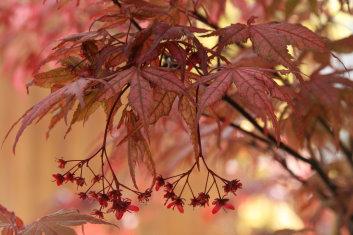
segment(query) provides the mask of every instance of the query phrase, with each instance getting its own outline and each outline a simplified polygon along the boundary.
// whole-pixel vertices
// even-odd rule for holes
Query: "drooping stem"
[[[125,87],[119,94],[115,100],[109,113],[106,123],[104,134],[103,141],[101,149],[101,157],[102,171],[102,175],[104,178],[104,173],[103,169],[104,163],[103,159],[104,155],[105,155],[110,169],[112,173],[113,177],[117,187],[118,187],[119,184],[117,178],[111,165],[108,157],[106,153],[106,142],[109,128],[111,120],[113,116],[114,111],[122,96],[126,91],[129,87],[129,85],[126,85]],[[104,187],[104,180],[103,182],[103,189]]]

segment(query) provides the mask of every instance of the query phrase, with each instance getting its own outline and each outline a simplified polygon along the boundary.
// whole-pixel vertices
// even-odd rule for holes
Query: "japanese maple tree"
[[[221,172],[216,172],[210,163],[216,149],[222,149],[224,157],[220,156],[217,161],[225,160],[227,155],[237,155],[237,150],[232,147],[232,143],[240,143],[245,147],[253,150],[255,154],[263,153],[273,157],[287,171],[289,176],[302,183],[303,192],[299,197],[314,193],[310,199],[322,202],[322,206],[330,206],[341,219],[338,227],[353,233],[352,206],[353,182],[340,173],[335,177],[328,177],[332,164],[324,159],[327,154],[341,153],[352,177],[353,165],[352,123],[353,99],[353,83],[347,76],[349,71],[335,53],[353,51],[351,36],[336,42],[323,33],[331,18],[325,1],[310,1],[303,3],[308,9],[294,16],[294,9],[300,5],[300,1],[256,1],[252,5],[243,0],[193,0],[140,1],[136,0],[97,0],[99,10],[94,13],[90,26],[80,33],[68,35],[55,40],[50,54],[40,62],[34,72],[34,79],[26,87],[37,86],[50,89],[51,93],[25,112],[11,128],[19,126],[13,145],[13,153],[24,130],[31,124],[47,115],[52,115],[48,132],[61,120],[68,124],[67,135],[76,123],[85,122],[97,109],[103,109],[106,115],[105,129],[94,153],[75,160],[57,159],[61,171],[52,175],[58,186],[68,182],[78,186],[78,197],[83,200],[91,199],[98,203],[91,213],[98,217],[96,223],[103,223],[104,214],[113,213],[118,221],[128,212],[139,212],[138,203],[148,202],[154,191],[163,189],[165,206],[183,213],[186,206],[197,207],[212,207],[212,214],[219,213],[220,209],[235,210],[232,200],[245,187],[239,179],[226,179]],[[181,157],[189,160],[189,168],[182,172],[173,172],[169,176],[159,165],[161,161],[179,162],[181,148],[165,150],[161,158],[156,150],[156,144],[170,146],[168,139],[170,134],[163,131],[169,125],[178,126],[177,132],[188,133],[190,150]],[[324,187],[309,187],[311,180],[300,175],[286,162],[291,158],[310,166],[314,176],[319,178]],[[226,4],[231,4],[242,11],[228,27],[219,26],[220,19],[225,13]],[[143,163],[151,174],[149,186],[142,189],[135,176],[138,163]],[[113,163],[117,159],[123,159],[130,172],[131,182],[123,182],[119,177],[119,169]],[[325,17],[320,27],[307,28],[300,23],[310,19],[311,13]],[[201,191],[189,179],[200,171],[207,171]],[[12,231],[30,230],[21,223]],[[253,128],[245,129],[241,124],[245,119]],[[62,8],[70,0],[62,0],[57,2]],[[348,4],[342,3],[342,11],[349,11]],[[185,198],[186,190],[191,194],[191,198]],[[230,138],[223,136],[226,129]],[[333,61],[341,67],[333,67]],[[212,199],[211,190],[216,196]]]

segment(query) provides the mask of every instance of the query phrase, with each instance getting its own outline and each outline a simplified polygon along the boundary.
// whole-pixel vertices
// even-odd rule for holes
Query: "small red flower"
[[[115,200],[121,197],[122,193],[121,195],[120,189],[119,191],[117,190],[113,190],[109,192],[108,195],[109,199],[111,200]]]
[[[148,189],[143,193],[141,193],[138,195],[138,199],[140,203],[144,202],[148,202],[150,197],[151,197],[151,191],[152,190]]]
[[[81,192],[78,194],[80,199],[85,200],[87,198],[87,194],[85,192]]]
[[[89,195],[92,199],[94,199],[98,200],[98,194],[96,192],[92,191],[91,192],[90,190]]]
[[[65,177],[65,181],[68,182],[69,180],[72,184],[75,180],[74,174],[70,173],[72,172],[67,172],[69,173],[66,173]]]
[[[166,192],[164,195],[164,198],[168,199],[167,200],[171,199],[172,200],[176,200],[177,199],[177,195],[172,191],[173,192],[167,191]]]
[[[228,203],[226,203],[230,200],[226,198],[216,198],[213,202],[212,204],[215,205],[215,206],[212,211],[212,214],[216,214],[222,207],[228,209],[233,210],[235,209],[234,206]]]
[[[58,159],[57,161],[59,164],[59,168],[64,169],[67,162],[68,161],[66,161],[62,159]]]
[[[94,184],[98,182],[102,179],[102,176],[98,175],[95,175],[92,180],[93,185]]]
[[[77,185],[82,187],[82,186],[86,184],[85,181],[86,180],[82,177],[77,177],[76,179],[75,177],[76,183]]]
[[[155,190],[158,191],[160,187],[164,185],[165,183],[164,178],[163,180],[162,176],[158,176],[156,179],[156,183]]]
[[[96,209],[94,209],[91,214],[96,216],[101,219],[105,219],[104,218],[103,212]]]
[[[133,205],[129,205],[126,210],[124,210],[116,211],[116,214],[115,215],[118,220],[120,220],[123,216],[126,211],[131,212],[131,211],[138,212],[139,210],[139,208],[138,207]]]
[[[191,198],[191,201],[189,205],[193,206],[194,207],[201,205],[200,204],[199,200],[196,198]]]
[[[224,190],[224,191],[227,195],[230,192],[234,194],[235,195],[236,195],[236,191],[240,188],[242,188],[242,183],[238,180],[233,180],[228,182],[223,186]]]
[[[167,207],[168,208],[174,207],[172,208],[174,209],[175,205],[181,214],[182,213],[184,212],[183,205],[184,204],[183,200],[185,200],[185,199],[178,197],[177,199],[170,203]]]
[[[169,183],[166,183],[168,184],[164,184],[166,185],[164,186],[167,192],[168,191],[172,191],[173,189],[173,184]]]
[[[208,206],[210,196],[207,194],[202,192],[200,193],[199,194],[197,198],[200,204],[200,205],[205,207],[206,203]]]
[[[58,186],[62,185],[65,179],[64,176],[58,173],[59,174],[54,174],[52,175],[55,179]]]
[[[99,203],[103,208],[108,206],[108,204],[109,198],[107,194],[101,194],[101,192],[98,196],[98,201]]]
[[[114,211],[115,213],[116,218],[119,220],[123,217],[124,213],[128,211],[129,212],[133,211],[135,212],[139,211],[139,208],[137,206],[131,205],[131,200],[129,199],[124,199],[122,200],[114,200],[113,202],[113,206],[109,209],[107,211],[108,213]]]

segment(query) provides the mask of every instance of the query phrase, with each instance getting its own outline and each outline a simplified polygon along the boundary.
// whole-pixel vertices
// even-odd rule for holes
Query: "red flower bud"
[[[54,174],[52,175],[55,179],[58,186],[62,185],[65,179],[64,176],[58,173],[59,174]]]

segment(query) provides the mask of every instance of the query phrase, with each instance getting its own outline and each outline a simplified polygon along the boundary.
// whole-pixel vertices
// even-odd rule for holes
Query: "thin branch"
[[[227,95],[223,97],[223,99],[240,113],[249,121],[252,123],[255,128],[263,134],[264,134],[264,130],[248,112],[247,112],[238,104],[232,99],[228,96]],[[310,164],[310,159],[305,158],[298,153],[294,150],[282,142],[280,142],[279,147],[279,148],[284,150],[289,153],[296,158],[302,161]],[[268,135],[267,133],[267,138],[274,144],[278,143],[277,142],[275,137],[269,133]]]
[[[259,136],[252,132],[245,130],[241,127],[238,125],[234,123],[230,123],[232,124],[228,125],[244,133],[245,134],[250,136],[254,138],[255,139],[267,144],[271,149],[275,155],[277,157],[274,159],[278,160],[278,161],[287,172],[297,180],[304,184],[305,185],[308,183],[302,179],[298,176],[294,174],[294,172],[290,169],[288,167],[286,162],[284,158],[279,155],[275,150],[276,149],[272,149],[273,145],[273,143],[269,140],[260,136]],[[223,122],[225,119],[221,117],[217,117],[219,120]]]
[[[274,155],[275,159],[279,162],[284,169],[295,179],[300,182],[304,185],[307,185],[307,182],[297,175],[289,168],[285,159],[281,156],[274,150],[272,148]]]

